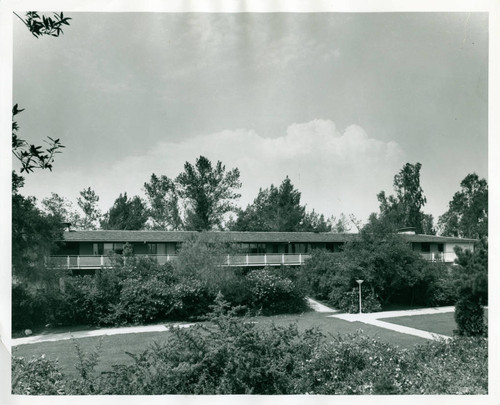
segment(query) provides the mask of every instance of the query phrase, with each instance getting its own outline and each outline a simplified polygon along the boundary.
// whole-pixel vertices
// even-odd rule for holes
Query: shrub
[[[66,383],[62,374],[57,360],[47,360],[44,355],[28,360],[21,357],[12,356],[12,394],[19,395],[61,395],[66,393]]]
[[[22,330],[28,328],[33,329],[58,320],[58,314],[59,310],[64,304],[63,296],[58,289],[47,287],[42,287],[28,286],[22,283],[16,283],[12,285],[12,330]]]
[[[13,360],[13,391],[18,393],[45,394],[65,393],[72,394],[158,395],[165,394],[317,394],[325,395],[340,394],[488,394],[488,350],[486,338],[454,338],[447,341],[438,341],[408,349],[402,349],[364,335],[360,332],[343,336],[331,336],[327,339],[316,329],[299,332],[296,325],[263,327],[243,317],[236,317],[237,308],[230,309],[219,294],[206,323],[187,329],[176,329],[162,342],[156,342],[140,353],[131,355],[132,363],[111,366],[112,370],[97,375],[95,368],[98,360],[99,348],[86,354],[76,344],[79,378],[65,385],[56,363],[46,361],[43,357],[28,364],[18,359]]]
[[[179,305],[170,285],[154,276],[150,279],[128,278],[120,282],[120,293],[119,298],[116,303],[111,304],[110,313],[101,320],[111,324],[123,324],[127,323],[140,324],[144,324],[167,318],[168,314],[174,310]]]
[[[482,306],[479,302],[476,297],[466,291],[463,291],[461,296],[455,306],[455,312],[454,316],[457,324],[457,329],[455,333],[461,336],[482,336],[486,334],[486,326],[484,316],[484,310]]]
[[[306,308],[305,297],[303,293],[290,279],[281,277],[271,270],[265,269],[263,270],[256,270],[249,273],[246,279],[250,282],[251,302],[251,308],[260,309],[264,315],[268,315],[282,313],[291,313],[303,311]]]
[[[330,300],[336,308],[342,311],[350,313],[359,313],[359,292],[354,289],[352,291],[345,293],[339,297],[335,299],[331,298]],[[362,292],[362,312],[364,313],[377,312],[382,310],[380,303],[377,299],[373,293]]]

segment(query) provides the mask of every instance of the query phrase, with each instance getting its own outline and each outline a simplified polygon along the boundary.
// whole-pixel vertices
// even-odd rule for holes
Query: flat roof
[[[222,242],[237,243],[323,243],[344,243],[358,237],[358,233],[343,233],[287,232],[251,232],[217,231],[202,232],[190,231],[144,231],[122,230],[89,230],[85,231],[68,231],[64,232],[63,240],[67,242],[147,242],[151,243],[172,242],[183,242],[199,235]],[[411,242],[460,243],[474,243],[476,239],[415,234],[398,234],[403,238]]]

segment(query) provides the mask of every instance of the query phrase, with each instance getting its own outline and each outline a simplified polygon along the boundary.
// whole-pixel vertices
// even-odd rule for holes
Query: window
[[[103,243],[93,243],[93,255],[103,255]]]
[[[438,246],[438,252],[444,252],[444,245],[443,243],[439,243]]]
[[[428,242],[423,242],[421,245],[421,251],[424,252],[430,252],[430,243]]]
[[[157,253],[157,244],[155,243],[149,243],[148,242],[147,247],[148,254],[156,255]]]
[[[93,243],[93,255],[98,256],[103,255],[107,255],[114,252],[115,253],[121,254],[123,253],[124,243]]]

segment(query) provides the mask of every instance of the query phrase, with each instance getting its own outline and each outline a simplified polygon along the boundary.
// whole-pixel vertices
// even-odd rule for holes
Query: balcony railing
[[[221,257],[221,266],[270,266],[293,265],[302,265],[311,256],[307,254],[244,254],[240,255],[228,255]],[[103,255],[99,256],[85,255],[71,255],[69,256],[51,256],[48,265],[58,268],[77,269],[98,269],[102,267],[111,267],[112,263],[109,257]],[[158,264],[163,264],[177,259],[178,255],[144,255],[138,254],[134,257],[148,257],[157,261]]]
[[[221,257],[221,266],[231,266],[235,267],[240,266],[244,267],[249,266],[290,266],[303,265],[308,258],[312,257],[308,254],[241,254],[237,255],[229,255]],[[97,269],[101,268],[112,267],[111,259],[107,256],[79,255],[71,255],[69,256],[51,256],[47,264],[55,268],[77,269]],[[457,256],[453,253],[437,253],[421,253],[424,259],[435,262],[443,262],[452,263]],[[155,260],[161,265],[174,260],[179,256],[175,255],[139,255],[135,257],[148,257]]]

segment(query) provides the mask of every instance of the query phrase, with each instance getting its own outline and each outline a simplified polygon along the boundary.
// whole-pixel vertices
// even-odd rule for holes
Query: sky
[[[34,38],[16,17],[13,22],[13,101],[26,110],[18,116],[19,137],[38,144],[47,136],[60,139],[66,147],[56,158],[52,172],[40,171],[27,175],[23,194],[43,199],[54,192],[75,202],[81,190],[91,186],[100,197],[101,209],[106,212],[120,193],[144,196],[143,186],[153,173],[176,178],[186,161],[193,163],[201,155],[240,170],[242,185],[238,206],[245,207],[254,200],[259,189],[280,184],[287,175],[302,195],[301,201],[310,210],[329,215],[353,214],[362,221],[378,209],[377,192],[393,193],[393,178],[406,162],[422,164],[421,184],[428,202],[423,210],[437,218],[443,214],[465,175],[473,172],[488,180],[488,17],[486,13],[100,13],[68,12],[72,23],[59,38]]]

